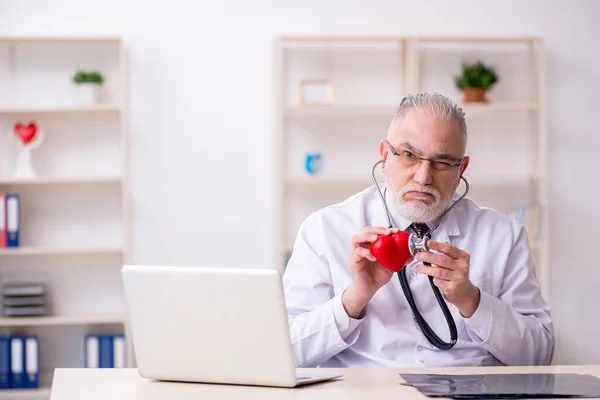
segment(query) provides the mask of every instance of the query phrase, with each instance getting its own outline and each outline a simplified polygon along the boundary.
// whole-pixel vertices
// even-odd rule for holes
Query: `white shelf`
[[[308,116],[331,117],[346,117],[367,116],[391,118],[398,105],[379,105],[375,106],[371,105],[359,106],[361,105],[349,106],[332,105],[330,106],[289,106],[284,108],[284,113],[289,116]]]
[[[300,176],[287,179],[287,184],[293,186],[364,186],[365,188],[373,184],[372,180],[363,178],[348,176],[350,177],[334,177],[312,176]]]
[[[536,175],[517,175],[509,176],[511,175],[501,176],[479,176],[469,177],[465,175],[465,176],[471,187],[498,187],[503,188],[507,187],[528,186],[540,178]]]
[[[373,181],[369,178],[348,176],[347,177],[300,176],[288,178],[286,182],[288,186],[314,186],[318,187],[325,186],[338,186],[367,187],[372,185]],[[476,187],[485,187],[489,186],[496,187],[505,187],[524,186],[528,185],[538,177],[532,176],[522,175],[524,176],[508,176],[486,177],[483,176],[470,178],[466,176],[471,188]]]
[[[54,44],[59,43],[100,43],[104,42],[111,43],[119,42],[123,39],[119,36],[114,36],[110,35],[104,36],[54,36],[51,35],[47,36],[0,36],[0,44],[10,44],[33,43],[50,43]]]
[[[0,318],[0,327],[14,327],[37,326],[54,326],[77,325],[95,325],[118,324],[122,324],[126,321],[122,316],[117,315],[113,316],[57,316],[35,317],[18,317]]]
[[[72,248],[55,246],[53,247],[25,247],[3,248],[0,249],[0,256],[19,256],[42,255],[81,255],[104,254],[120,254],[123,250],[118,247],[92,247]]]
[[[51,392],[51,388],[41,388],[37,389],[20,389],[0,390],[0,399],[8,399],[6,400],[36,398],[44,397],[49,398]]]
[[[5,114],[10,115],[33,114],[53,114],[84,113],[119,113],[123,110],[118,106],[110,105],[101,105],[88,107],[70,106],[42,107],[8,107],[0,105],[0,115]]]
[[[0,327],[32,327],[32,334],[36,333],[35,327],[62,326],[70,333],[88,325],[118,325],[117,331],[125,334],[127,345],[127,366],[135,364],[127,320],[122,312],[123,299],[119,296],[106,297],[106,293],[120,293],[121,285],[119,271],[122,265],[131,261],[131,193],[129,187],[130,164],[129,160],[130,144],[127,95],[128,87],[127,48],[122,36],[107,34],[57,35],[0,35],[0,86],[10,90],[0,93],[0,120],[8,123],[12,120],[39,120],[40,127],[47,133],[48,147],[45,142],[34,156],[42,174],[40,180],[13,180],[10,171],[16,163],[14,146],[0,148],[0,160],[4,160],[3,169],[10,172],[0,177],[0,192],[14,192],[21,196],[21,247],[0,249],[0,274],[15,281],[41,275],[50,277],[54,316],[0,318]],[[74,84],[69,82],[82,65],[89,70],[97,70],[105,76],[103,91],[105,102],[86,105],[75,101]],[[39,348],[45,366],[60,367],[72,362],[73,355],[69,349],[70,335],[49,330],[47,342],[55,345]],[[50,89],[41,95],[35,89],[41,85]],[[0,397],[13,396],[13,392],[0,392]]]
[[[20,179],[12,180],[13,179],[5,180],[0,180],[0,185],[7,186],[11,185],[28,186],[35,186],[73,184],[118,184],[123,181],[117,177],[98,177],[96,178],[43,178],[35,180],[18,180]]]
[[[480,113],[487,112],[495,112],[518,111],[535,111],[539,108],[536,103],[521,103],[517,102],[513,103],[509,102],[490,102],[483,104],[478,104],[470,103],[462,104],[461,106],[467,115],[471,112],[476,112]]]
[[[284,114],[289,117],[382,117],[391,119],[398,105],[363,105],[346,106],[336,105],[329,106],[288,106],[283,108]],[[537,111],[538,107],[537,103],[505,102],[491,102],[484,104],[462,104],[463,111],[469,116],[487,113],[512,112],[532,112]]]
[[[434,42],[463,43],[500,44],[526,44],[540,40],[540,37],[519,37],[515,36],[513,37],[509,36],[501,37],[477,36],[470,37],[452,36],[421,36],[414,39],[421,43]]]

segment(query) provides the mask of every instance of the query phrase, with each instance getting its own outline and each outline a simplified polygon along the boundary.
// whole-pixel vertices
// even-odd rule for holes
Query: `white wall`
[[[95,33],[123,33],[129,45],[132,153],[131,160],[134,207],[134,261],[138,263],[210,264],[270,267],[273,248],[271,181],[272,89],[272,40],[280,34],[463,35],[539,35],[546,39],[548,50],[549,164],[552,180],[550,184],[552,226],[553,310],[558,343],[555,363],[600,363],[600,347],[589,346],[600,336],[600,314],[595,290],[600,278],[600,263],[594,252],[594,227],[600,223],[600,209],[595,205],[600,129],[595,99],[600,87],[600,48],[595,39],[600,38],[600,2],[594,1],[442,1],[423,2],[392,0],[364,1],[295,1],[223,0],[219,2],[115,0],[97,2],[78,0],[0,0],[0,35]],[[235,259],[231,258],[230,245],[240,249]]]

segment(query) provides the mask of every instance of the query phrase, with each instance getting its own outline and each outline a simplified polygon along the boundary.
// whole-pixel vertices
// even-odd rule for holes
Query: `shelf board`
[[[294,186],[344,186],[363,187],[365,188],[373,184],[372,180],[363,178],[353,177],[332,177],[310,176],[301,176],[299,177],[294,177],[290,178],[285,182],[289,185]]]
[[[0,115],[5,114],[10,115],[33,114],[52,114],[75,113],[117,113],[121,112],[121,108],[119,106],[111,105],[103,105],[83,107],[77,106],[55,106],[43,107],[45,106],[37,107],[15,107],[1,106],[0,104]]]
[[[80,36],[70,35],[61,36],[57,35],[37,36],[30,35],[32,36],[0,36],[0,43],[3,44],[37,43],[87,43],[102,42],[117,43],[121,41],[122,37],[117,35],[97,36],[86,36],[82,35]]]
[[[333,177],[311,176],[300,176],[298,177],[291,177],[286,180],[287,185],[296,186],[340,186],[367,187],[373,184],[372,180],[368,178],[358,177]],[[496,186],[500,187],[513,186],[521,186],[528,185],[531,181],[536,179],[536,176],[522,176],[474,177],[475,178],[466,177],[471,187],[491,187]]]
[[[117,177],[97,177],[95,178],[44,178],[32,180],[12,179],[0,180],[0,185],[6,186],[13,185],[24,186],[51,185],[74,184],[117,184],[123,181]]]
[[[354,117],[361,116],[386,117],[391,119],[398,105],[366,105],[362,106],[358,105],[354,106],[348,106],[332,105],[330,106],[289,106],[284,108],[284,113],[289,116],[308,116],[331,117]]]
[[[125,321],[124,317],[119,315],[109,316],[96,316],[92,315],[88,316],[54,316],[32,317],[16,317],[0,318],[0,326],[5,327],[16,327],[39,326],[54,326],[77,325],[96,325],[119,324],[123,324]]]
[[[505,187],[526,186],[530,184],[534,181],[538,180],[538,176],[534,175],[515,175],[513,176],[508,175],[504,176],[479,176],[471,177],[465,176],[471,187]]]
[[[423,43],[434,42],[457,43],[482,43],[487,44],[491,43],[510,44],[526,44],[540,40],[540,37],[519,37],[515,36],[513,37],[509,36],[501,37],[475,36],[418,36],[414,38],[419,42]]]
[[[45,388],[33,389],[18,389],[0,390],[0,399],[18,399],[37,398],[44,397],[49,398],[51,393],[51,388]]]
[[[398,106],[399,105],[360,105],[348,106],[332,105],[330,106],[288,106],[283,109],[286,116],[327,117],[379,117],[392,118]],[[505,112],[516,111],[536,111],[538,107],[536,103],[518,102],[491,102],[482,104],[472,103],[462,104],[461,106],[468,116],[478,113]]]
[[[520,111],[536,111],[538,107],[536,103],[518,102],[490,102],[488,103],[465,103],[461,104],[462,109],[467,115],[471,112],[475,113],[490,112]]]
[[[23,246],[25,247],[0,248],[0,256],[19,256],[42,255],[80,255],[103,254],[118,254],[122,252],[122,248],[118,247],[74,247],[72,248],[56,246],[39,246],[41,247],[33,246],[29,247]]]

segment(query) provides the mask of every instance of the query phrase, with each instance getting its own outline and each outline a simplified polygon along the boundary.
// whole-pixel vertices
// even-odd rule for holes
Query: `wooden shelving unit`
[[[544,296],[548,299],[549,276],[548,251],[548,208],[546,154],[545,48],[541,39],[530,37],[364,37],[357,36],[313,37],[281,37],[275,44],[276,117],[274,135],[275,150],[274,173],[276,195],[275,232],[282,232],[275,246],[274,263],[283,270],[300,224],[309,213],[334,202],[338,202],[372,184],[370,173],[373,163],[379,159],[378,151],[379,141],[384,138],[395,110],[403,97],[409,93],[438,91],[462,103],[462,95],[454,85],[453,77],[460,72],[461,62],[481,60],[496,67],[501,79],[488,95],[489,103],[462,105],[466,115],[469,134],[468,152],[473,158],[466,175],[471,187],[470,197],[480,204],[508,212],[511,207],[526,204],[539,207],[539,227],[531,233],[530,240]],[[332,105],[311,106],[302,104],[299,92],[300,82],[305,79],[325,79],[333,83],[335,99]],[[323,170],[314,176],[304,171],[304,156],[316,152],[322,155]]]
[[[64,106],[36,107],[26,108],[28,107],[0,107],[0,115],[39,114],[76,114],[99,113],[119,113],[122,111],[120,107],[109,105],[104,106],[100,105],[101,106]]]
[[[10,390],[6,390],[0,391],[0,399],[4,400],[31,399],[37,399],[41,398],[46,399],[50,398],[51,391],[51,387],[45,387],[38,389],[32,389]]]
[[[0,192],[19,194],[21,203],[20,247],[0,249],[0,282],[21,278],[30,281],[42,281],[50,286],[51,316],[0,318],[0,334],[37,334],[40,339],[40,390],[0,391],[0,398],[49,398],[53,369],[57,367],[84,367],[84,338],[87,333],[124,333],[127,341],[128,365],[134,365],[121,285],[120,267],[131,260],[131,221],[129,188],[126,51],[124,40],[117,36],[59,36],[53,37],[0,37]],[[40,178],[36,180],[16,180],[12,177],[17,148],[13,127],[15,123],[35,121],[45,135],[44,143],[32,153],[32,159]],[[83,105],[77,102],[73,92],[72,75],[80,69],[101,71],[105,77],[101,103],[94,105]]]
[[[123,324],[124,320],[122,315],[112,316],[101,316],[85,315],[83,316],[58,316],[36,317],[26,317],[4,318],[0,318],[0,326],[9,327],[21,327],[44,326],[57,326],[80,325],[101,325],[106,324],[110,325],[115,324]]]
[[[67,247],[20,247],[18,248],[6,248],[0,249],[0,256],[29,256],[36,255],[45,256],[56,255],[97,254],[121,254],[124,249],[117,247],[83,247],[79,248],[75,247],[71,248]]]

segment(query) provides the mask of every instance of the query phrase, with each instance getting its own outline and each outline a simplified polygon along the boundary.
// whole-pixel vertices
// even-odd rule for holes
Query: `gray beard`
[[[391,186],[386,178],[386,183],[391,196],[394,208],[400,216],[412,222],[421,223],[426,223],[434,220],[442,215],[452,197],[452,192],[445,198],[441,198],[439,191],[432,187],[413,184],[409,184],[397,190],[392,184]],[[435,197],[435,201],[431,204],[426,204],[417,200],[406,201],[402,198],[405,193],[411,190],[416,190],[430,193]]]

